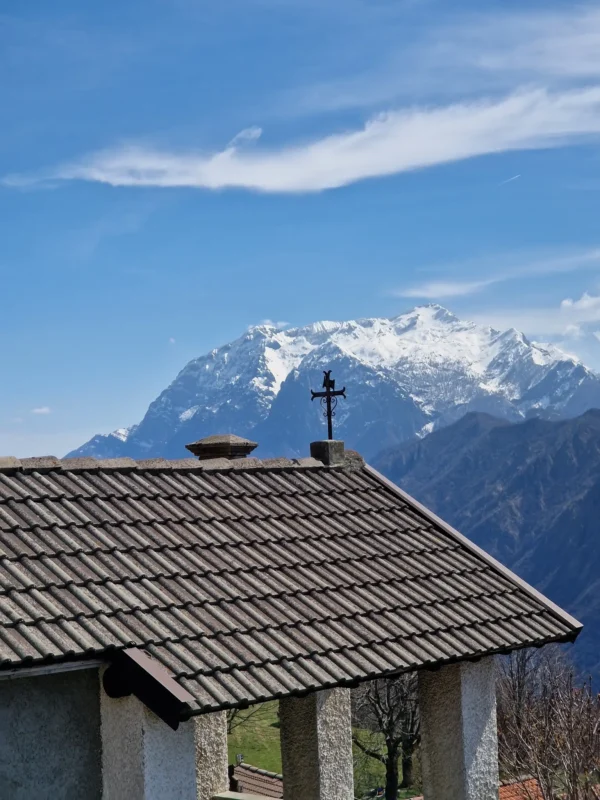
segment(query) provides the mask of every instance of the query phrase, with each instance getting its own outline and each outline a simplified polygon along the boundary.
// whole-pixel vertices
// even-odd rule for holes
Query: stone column
[[[216,793],[228,790],[228,770],[226,717],[224,712],[199,716],[180,724],[178,730],[174,731],[133,696],[111,699],[102,691],[101,698],[102,771],[103,800],[210,800]]]
[[[291,697],[280,700],[280,730],[285,800],[354,800],[350,689],[337,688],[314,693],[302,698]]]
[[[224,711],[210,713],[194,717],[188,724],[194,724],[196,792],[195,800],[209,800],[216,794],[229,790],[228,753],[227,724],[227,715]]]
[[[493,658],[487,658],[475,663],[462,663],[445,667],[435,672],[420,671],[419,676],[419,699],[421,719],[424,800],[498,800],[498,752],[496,718],[495,672]]]

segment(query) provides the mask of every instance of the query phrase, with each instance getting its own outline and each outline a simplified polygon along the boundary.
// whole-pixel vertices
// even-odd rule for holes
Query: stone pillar
[[[101,719],[103,800],[210,800],[214,794],[228,790],[227,728],[225,712],[203,715],[180,724],[178,730],[174,731],[133,696],[113,699],[101,692]]]
[[[314,693],[302,698],[291,697],[280,700],[280,730],[285,800],[354,800],[350,689],[337,688]]]
[[[227,719],[226,711],[210,713],[194,717],[188,724],[194,724],[196,791],[195,800],[210,800],[215,794],[229,790]]]
[[[421,723],[424,799],[429,800],[498,800],[498,752],[496,718],[495,672],[493,658],[487,658],[475,663],[462,663],[445,667],[435,672],[420,671],[419,676],[419,699]]]

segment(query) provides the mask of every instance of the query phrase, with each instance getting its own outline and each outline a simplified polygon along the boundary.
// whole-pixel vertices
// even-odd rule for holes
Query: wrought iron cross
[[[345,391],[345,387],[340,390],[335,391],[335,380],[330,378],[331,370],[324,371],[323,387],[325,391],[317,392],[311,391],[311,401],[319,397],[322,407],[325,409],[323,413],[327,419],[328,427],[328,439],[332,441],[333,437],[332,419],[335,415],[335,410],[340,396],[346,398]]]

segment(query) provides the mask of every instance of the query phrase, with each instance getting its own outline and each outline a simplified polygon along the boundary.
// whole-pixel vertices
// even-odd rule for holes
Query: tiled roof
[[[245,763],[235,765],[233,772],[232,790],[234,791],[257,795],[269,798],[283,798],[283,778],[281,774],[267,771]]]
[[[543,794],[539,782],[533,778],[522,781],[501,785],[499,789],[499,800],[544,800]]]
[[[159,661],[195,699],[194,714],[362,680],[380,675],[575,637],[581,626],[385,480],[352,453],[341,466],[327,467],[314,460],[150,461],[75,459],[0,459],[0,668],[28,667],[37,663],[107,656],[116,648],[138,647]]]
[[[544,800],[542,791],[538,781],[535,779],[528,779],[523,781],[506,784],[500,786],[498,796],[499,800]],[[423,795],[409,799],[411,800],[424,800]]]

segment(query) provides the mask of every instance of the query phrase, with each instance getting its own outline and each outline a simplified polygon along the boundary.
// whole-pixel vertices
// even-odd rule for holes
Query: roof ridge
[[[97,459],[93,457],[58,458],[54,456],[32,457],[19,459],[13,456],[0,456],[0,473],[12,474],[16,472],[50,472],[61,470],[67,472],[96,471],[127,472],[132,470],[149,471],[161,471],[165,470],[182,471],[188,470],[214,472],[262,469],[272,470],[285,469],[313,469],[317,468],[354,469],[362,467],[365,463],[361,456],[354,451],[348,450],[343,464],[327,465],[311,456],[295,458],[279,457],[262,459],[251,457],[235,459],[220,458],[201,460],[192,458],[174,459],[157,458],[136,460],[128,457],[105,459]]]

